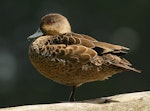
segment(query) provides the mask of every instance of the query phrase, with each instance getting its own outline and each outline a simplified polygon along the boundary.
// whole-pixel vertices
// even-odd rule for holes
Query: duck
[[[66,17],[58,13],[51,13],[42,17],[40,24],[40,26],[36,32],[32,35],[26,38],[31,41],[28,54],[32,65],[34,66],[37,71],[47,78],[58,83],[72,87],[72,91],[69,97],[69,101],[75,101],[75,95],[76,89],[80,86],[85,83],[96,81],[102,81],[107,79],[113,75],[119,73],[127,71],[132,71],[140,73],[141,71],[133,67],[131,63],[122,56],[128,52],[129,48],[122,46],[101,41],[99,41],[92,37],[84,34],[80,34],[76,33],[71,30],[71,25]]]

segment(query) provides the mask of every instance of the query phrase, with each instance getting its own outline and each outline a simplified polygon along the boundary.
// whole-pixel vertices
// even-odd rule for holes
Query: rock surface
[[[30,105],[21,106],[6,108],[1,108],[0,111],[150,111],[150,91],[144,91],[146,92],[141,92],[131,93],[123,94],[107,97],[90,100],[80,101],[74,102],[62,103],[48,104]]]

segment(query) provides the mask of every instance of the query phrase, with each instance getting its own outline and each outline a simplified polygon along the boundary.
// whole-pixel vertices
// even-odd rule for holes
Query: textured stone
[[[134,93],[122,94],[109,97],[100,98],[91,100],[88,100],[76,102],[61,103],[51,104],[47,104],[31,105],[19,106],[15,107],[5,108],[0,109],[0,111],[150,111],[150,91],[146,91],[148,92],[140,92]],[[102,103],[106,100],[111,101],[107,103]]]

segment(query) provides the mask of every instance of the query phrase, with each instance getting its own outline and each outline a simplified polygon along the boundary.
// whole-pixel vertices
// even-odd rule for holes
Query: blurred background
[[[150,57],[150,45],[149,41],[150,31],[149,32],[150,26],[150,0],[115,0],[117,1],[107,0],[103,1],[99,0],[92,1],[86,0],[26,0],[22,1],[18,0],[1,0],[0,3],[0,107],[19,106],[17,105],[34,104],[49,103],[68,100],[71,89],[70,87],[64,86],[53,82],[42,76],[31,64],[28,57],[28,52],[29,42],[26,38],[35,32],[39,26],[40,20],[43,15],[54,12],[62,14],[67,17],[70,22],[72,26],[72,31],[80,33],[87,34],[99,40],[126,46],[130,48],[129,54],[125,57],[130,60],[136,68],[142,70],[142,74],[138,74],[133,72],[127,72],[115,75],[108,80],[104,81],[99,81],[85,84],[78,88],[77,95],[77,100],[92,99],[107,96],[123,93],[132,92],[143,91],[150,90],[150,73],[149,67]]]

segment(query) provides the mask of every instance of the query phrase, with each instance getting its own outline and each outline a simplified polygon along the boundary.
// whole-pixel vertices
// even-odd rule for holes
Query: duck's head
[[[27,38],[30,39],[38,37],[44,35],[55,35],[60,34],[67,33],[71,32],[71,28],[70,24],[67,19],[67,18],[60,14],[55,13],[49,14],[48,14],[43,17],[42,17],[40,25],[40,29],[39,27],[38,30],[32,35]]]

